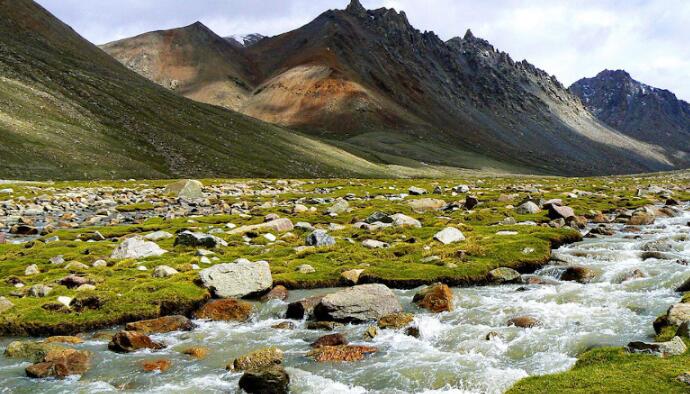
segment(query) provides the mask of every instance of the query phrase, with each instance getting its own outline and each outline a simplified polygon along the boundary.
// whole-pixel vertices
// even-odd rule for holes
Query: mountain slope
[[[255,67],[253,90],[239,106],[238,110],[251,116],[274,123],[300,129],[332,140],[354,152],[376,146],[380,157],[392,154],[440,165],[456,165],[453,157],[435,155],[429,145],[453,146],[461,152],[470,152],[542,172],[572,175],[646,171],[668,169],[689,164],[687,160],[671,156],[660,147],[633,139],[601,123],[569,92],[554,78],[526,62],[515,62],[507,54],[497,51],[487,42],[469,33],[444,42],[432,32],[419,32],[410,25],[405,14],[391,9],[365,10],[357,0],[353,0],[346,9],[327,11],[305,26],[279,36],[265,38],[242,51]],[[391,141],[408,140],[403,150],[385,143]]]
[[[0,157],[0,178],[43,179],[149,177],[222,177],[277,176],[307,177],[328,176],[440,176],[454,172],[431,168],[385,167],[368,162],[343,150],[310,137],[273,126],[237,113],[189,100],[162,88],[128,69],[80,36],[37,4],[28,0],[0,0]]]
[[[663,146],[675,155],[687,157],[690,153],[690,104],[678,99],[671,91],[651,87],[635,80],[626,72],[622,70],[605,70],[592,78],[584,78],[571,85],[570,90],[579,97],[589,110],[605,123],[637,139]]]

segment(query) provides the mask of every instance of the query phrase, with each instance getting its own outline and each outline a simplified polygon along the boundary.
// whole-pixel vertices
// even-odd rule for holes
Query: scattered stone
[[[52,288],[48,286],[42,284],[38,284],[33,286],[29,289],[29,294],[34,297],[45,297],[49,295],[52,291]]]
[[[167,194],[173,195],[176,197],[189,200],[201,199],[205,197],[203,191],[202,192],[203,184],[196,180],[180,180],[180,181],[170,184],[166,187],[164,193]]]
[[[10,300],[3,296],[0,296],[0,314],[1,314],[11,309],[14,305]]]
[[[285,286],[281,285],[277,285],[261,298],[261,301],[266,302],[272,300],[279,300],[283,301],[287,299],[289,295],[288,290]]]
[[[296,268],[296,271],[302,274],[308,274],[315,273],[316,271],[314,267],[308,264],[302,264]]]
[[[326,230],[315,230],[306,237],[306,246],[323,247],[335,245],[336,242],[334,238],[328,234]]]
[[[688,385],[690,385],[690,372],[685,372],[677,377],[676,380],[677,380],[682,383],[684,383]]]
[[[61,265],[65,263],[64,257],[61,255],[57,255],[59,256],[55,256],[49,259],[49,262],[54,265]]]
[[[590,268],[579,266],[572,266],[567,268],[561,275],[560,280],[565,281],[575,281],[583,284],[588,283],[596,277],[596,272]]]
[[[423,212],[441,210],[446,206],[446,202],[444,200],[428,198],[419,199],[411,200],[407,203],[414,211],[419,213]]]
[[[81,338],[74,336],[52,336],[52,337],[45,338],[44,343],[55,343],[76,344],[80,344],[84,342],[85,341]]]
[[[36,275],[40,273],[40,270],[39,270],[37,265],[36,264],[32,264],[28,266],[27,266],[25,270],[24,275],[27,276]]]
[[[222,299],[218,300],[211,300],[203,306],[194,314],[197,319],[207,319],[215,321],[245,321],[249,319],[253,308],[251,304],[247,302],[233,299]]]
[[[509,319],[507,323],[508,326],[514,326],[522,328],[532,328],[541,325],[541,322],[535,318],[528,316],[520,316]]]
[[[665,342],[640,342],[642,341],[630,342],[627,346],[627,350],[632,353],[645,353],[654,354],[663,357],[679,355],[683,354],[687,351],[687,347],[684,342],[680,337],[676,336],[672,340]]]
[[[184,316],[178,315],[171,316],[167,316],[155,319],[143,320],[135,322],[127,323],[125,327],[126,331],[136,331],[143,334],[162,333],[166,333],[176,331],[190,331],[194,328],[192,322]]]
[[[147,240],[156,242],[157,241],[168,239],[173,237],[173,235],[165,231],[156,231],[145,236],[143,237]]]
[[[362,360],[368,354],[374,353],[378,350],[375,347],[365,346],[343,345],[341,346],[330,346],[318,348],[311,351],[306,356],[311,357],[318,362],[349,362]]]
[[[233,361],[232,365],[228,364],[227,369],[230,370],[243,371],[254,370],[282,363],[284,356],[283,351],[275,347],[269,347],[267,348],[260,349],[244,355],[237,358]]]
[[[387,243],[372,239],[368,239],[364,241],[363,240],[362,245],[363,247],[371,249],[379,249],[388,248],[391,246]]]
[[[307,329],[314,330],[321,330],[332,331],[336,329],[337,328],[344,326],[344,324],[339,322],[329,321],[312,321],[307,324]]]
[[[379,319],[377,323],[378,327],[382,329],[398,329],[406,327],[414,321],[414,315],[407,313],[399,312],[384,316]]]
[[[535,214],[541,211],[541,210],[537,204],[531,201],[528,201],[524,203],[517,207],[516,212],[519,214]]]
[[[548,214],[549,218],[554,220],[559,219],[567,219],[576,216],[574,210],[570,207],[558,205],[552,203],[548,205]]]
[[[487,276],[489,281],[493,283],[512,283],[517,282],[520,278],[520,273],[515,270],[511,268],[505,267],[500,267],[490,271]]]
[[[108,263],[104,260],[96,260],[92,265],[92,267],[97,268],[103,268],[108,266]]]
[[[685,322],[690,320],[690,303],[681,303],[683,302],[672,305],[667,312],[666,319],[669,325],[673,326],[678,327]]]
[[[264,261],[251,262],[246,260],[242,260],[234,263],[226,264],[219,264],[200,271],[200,276],[202,284],[213,292],[217,297],[226,298],[231,298],[242,297],[267,290],[272,286],[273,282],[269,264]]]
[[[311,347],[316,348],[327,346],[332,346],[347,345],[348,341],[344,335],[339,333],[329,334],[321,337],[311,344]]]
[[[109,350],[120,353],[128,353],[143,349],[147,349],[158,350],[164,348],[163,344],[155,342],[149,337],[147,335],[133,331],[120,331],[113,336],[108,346]]]
[[[440,242],[445,245],[465,240],[465,236],[461,231],[456,228],[452,227],[447,227],[434,235],[434,239]]]
[[[272,366],[256,370],[246,371],[240,379],[239,386],[244,392],[251,394],[288,394],[290,380],[289,376],[283,367],[279,365],[272,365]]]
[[[413,297],[413,302],[420,307],[427,309],[435,313],[446,312],[452,311],[453,307],[452,304],[453,294],[450,288],[446,284],[438,283],[431,286],[424,288]]]
[[[167,359],[158,359],[154,360],[147,360],[142,363],[142,367],[145,372],[164,372],[168,370],[172,366],[172,362]]]
[[[408,189],[408,193],[411,195],[422,195],[427,194],[427,191],[425,189],[413,186]]]
[[[349,203],[345,200],[338,200],[337,202],[327,209],[327,213],[332,214],[339,214],[343,213],[347,211],[349,207]]]
[[[165,278],[173,276],[179,273],[178,271],[173,268],[166,265],[160,265],[156,267],[155,268],[152,276],[155,278]]]
[[[178,246],[201,247],[212,249],[219,245],[224,246],[228,246],[227,242],[215,236],[208,234],[193,232],[187,230],[178,234],[176,240],[175,238],[174,246]]]
[[[292,322],[288,321],[284,321],[271,326],[271,328],[275,329],[288,330],[292,330],[296,328],[296,325]]]
[[[160,248],[155,242],[146,241],[142,236],[134,236],[127,239],[118,246],[113,252],[111,256],[112,259],[136,259],[161,256],[168,252]]]
[[[31,235],[37,235],[39,234],[39,230],[35,227],[24,224],[15,224],[17,225],[13,225],[10,229],[10,234],[18,235],[22,235],[26,236]]]
[[[630,272],[625,274],[622,279],[622,282],[624,282],[632,280],[645,278],[646,276],[642,271],[638,269],[634,269],[634,270]]]
[[[400,213],[389,216],[392,220],[392,224],[397,227],[407,227],[420,228],[422,227],[421,222],[413,218],[403,214]]]
[[[394,293],[387,286],[380,284],[366,284],[352,287],[324,296],[314,310],[315,314],[319,320],[324,320],[354,322],[362,322],[371,320],[375,320],[392,313],[401,312],[402,308],[399,301]]]
[[[69,262],[65,267],[66,270],[76,271],[80,271],[89,269],[90,268],[86,265],[80,262],[74,261]]]
[[[627,225],[631,226],[652,225],[655,221],[655,217],[648,213],[641,212],[635,214],[627,220]]]

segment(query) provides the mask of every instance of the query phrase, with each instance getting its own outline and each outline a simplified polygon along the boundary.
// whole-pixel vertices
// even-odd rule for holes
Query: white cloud
[[[405,11],[412,24],[421,30],[433,30],[444,40],[463,33],[470,27],[477,36],[485,38],[517,60],[525,59],[555,75],[567,85],[582,77],[591,76],[606,68],[628,70],[636,79],[654,86],[671,90],[686,100],[690,100],[690,1],[682,0],[497,0],[361,0],[367,8],[389,7]],[[195,0],[118,0],[37,0],[91,41],[102,43],[152,30],[182,26],[200,20],[221,35],[258,32],[269,35],[278,34],[304,25],[328,8],[345,8],[348,0]]]

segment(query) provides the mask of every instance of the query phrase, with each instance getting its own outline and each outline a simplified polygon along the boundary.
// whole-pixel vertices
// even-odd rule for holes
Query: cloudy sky
[[[650,85],[671,90],[686,101],[690,101],[690,0],[385,0],[361,0],[366,8],[390,7],[405,11],[412,24],[420,30],[433,30],[444,40],[463,33],[469,28],[478,36],[485,38],[517,60],[525,59],[555,75],[567,85],[582,77],[594,75],[603,69],[625,69],[635,78]],[[344,8],[349,0],[41,0],[37,1],[89,40],[99,44],[153,30],[184,26],[199,20],[221,35],[242,34],[257,32],[266,35],[274,35],[302,26],[328,8]]]

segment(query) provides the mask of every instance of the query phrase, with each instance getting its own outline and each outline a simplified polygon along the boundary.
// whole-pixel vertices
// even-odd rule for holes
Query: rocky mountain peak
[[[362,5],[359,1],[360,0],[351,0],[351,1],[345,10],[347,12],[356,15],[366,15],[367,10]]]

